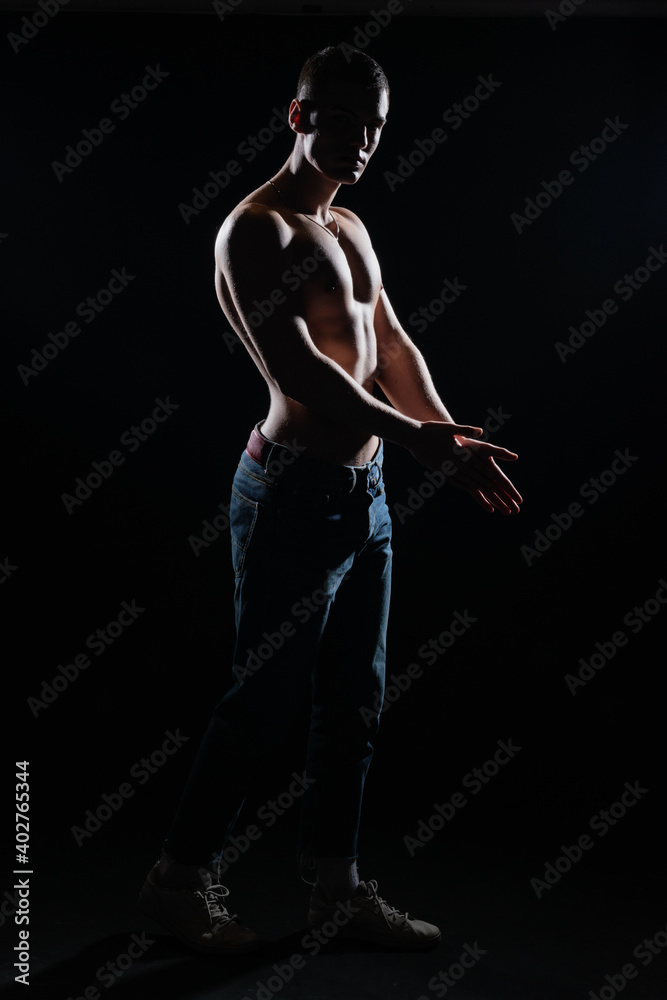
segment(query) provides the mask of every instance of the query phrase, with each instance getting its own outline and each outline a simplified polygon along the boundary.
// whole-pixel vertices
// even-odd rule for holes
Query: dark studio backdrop
[[[550,25],[547,18],[394,17],[382,30],[361,34],[371,14],[332,18],[247,15],[242,6],[228,14],[59,12],[14,51],[25,11],[2,11],[3,147],[2,268],[4,297],[2,406],[5,412],[3,584],[11,745],[3,769],[11,792],[13,760],[30,760],[34,851],[91,865],[101,851],[156,851],[213,705],[230,683],[233,642],[232,580],[225,509],[238,456],[269,398],[254,366],[232,337],[213,290],[213,244],[222,219],[242,197],[275,173],[291,151],[292,135],[282,124],[302,61],[319,46],[358,41],[383,65],[392,87],[389,124],[360,184],[341,189],[336,201],[359,213],[370,231],[394,308],[420,349],[455,420],[487,426],[489,439],[519,452],[520,461],[506,468],[526,499],[519,518],[490,517],[461,493],[432,483],[407,452],[388,444],[385,471],[394,524],[395,569],[388,674],[396,674],[368,782],[361,853],[428,875],[428,851],[446,852],[464,841],[523,853],[526,884],[542,863],[587,830],[590,817],[619,799],[627,781],[648,789],[598,849],[611,870],[659,866],[662,820],[665,583],[663,438],[666,208],[665,187],[664,20],[572,16]],[[462,777],[494,756],[500,740],[521,748],[450,823],[441,838],[410,860],[403,838],[462,787]],[[271,761],[247,811],[282,790],[302,760],[307,716]],[[71,831],[124,783],[133,793],[94,836],[78,838]],[[188,738],[171,756],[160,752],[168,733]],[[410,663],[423,671],[402,692]],[[136,765],[156,753],[151,774]],[[426,657],[432,639],[444,652]],[[452,639],[451,622],[468,622]]]

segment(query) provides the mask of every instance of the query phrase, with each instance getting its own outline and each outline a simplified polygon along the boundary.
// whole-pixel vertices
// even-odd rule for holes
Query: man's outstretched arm
[[[216,242],[216,258],[252,344],[272,379],[284,395],[337,421],[402,445],[429,468],[440,468],[445,461],[450,461],[458,468],[463,468],[471,453],[462,453],[456,439],[471,442],[483,429],[442,420],[424,422],[382,402],[369,393],[332,359],[320,352],[312,341],[305,321],[298,311],[298,296],[292,296],[259,326],[254,327],[244,319],[252,312],[259,287],[269,291],[281,287],[281,276],[292,263],[289,250],[290,231],[275,213],[250,208],[224,224]],[[475,499],[490,512],[496,508],[507,514],[518,509],[517,502],[503,499],[499,470],[487,462],[470,462],[460,483],[476,482]],[[513,453],[484,444],[480,448],[490,449],[500,457],[514,458]]]
[[[409,449],[416,458],[433,470],[441,467],[441,444],[443,428],[438,428],[437,423],[455,423],[438,394],[423,356],[402,327],[383,288],[378,299],[374,317],[378,356],[378,371],[376,382],[397,411],[422,422],[422,434],[417,447]],[[522,498],[507,476],[498,467],[496,460],[516,460],[517,454],[500,447],[456,436],[463,449],[448,480],[453,485],[466,491],[489,513],[495,508],[507,514],[519,511]]]
[[[310,336],[306,322],[300,312],[300,296],[294,292],[260,324],[253,326],[245,320],[255,308],[256,296],[267,297],[272,289],[280,288],[283,274],[293,263],[289,248],[291,233],[277,214],[253,208],[229,219],[222,228],[216,242],[216,259],[253,347],[261,359],[269,375],[284,395],[338,422],[376,435],[412,450],[413,444],[421,435],[421,421],[404,414],[370,394],[336,362],[318,349]],[[442,444],[443,453],[440,462],[456,449],[455,432],[472,436],[483,431],[472,426],[450,424]]]

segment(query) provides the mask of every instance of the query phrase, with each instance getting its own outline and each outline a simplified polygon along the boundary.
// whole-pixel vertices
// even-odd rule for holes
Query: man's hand
[[[506,515],[519,512],[522,497],[508,478],[498,467],[496,460],[515,461],[519,455],[504,448],[474,440],[484,433],[482,428],[445,422],[428,420],[423,422],[415,437],[416,441],[409,449],[416,459],[433,471],[440,470],[445,474],[447,483],[469,493],[478,504],[491,514],[496,509]]]

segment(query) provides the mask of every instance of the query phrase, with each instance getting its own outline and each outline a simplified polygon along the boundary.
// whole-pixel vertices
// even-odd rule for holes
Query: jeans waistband
[[[383,445],[381,438],[377,451],[370,461],[360,466],[336,465],[303,452],[295,440],[278,442],[268,439],[260,432],[261,421],[252,431],[242,458],[242,463],[247,457],[263,470],[267,480],[277,482],[282,478],[293,480],[306,481],[313,485],[335,489],[350,493],[359,488],[376,487],[382,480]]]

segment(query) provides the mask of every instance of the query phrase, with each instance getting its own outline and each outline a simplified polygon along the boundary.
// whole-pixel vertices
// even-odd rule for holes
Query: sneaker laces
[[[206,904],[211,922],[215,929],[224,925],[237,919],[237,914],[230,914],[223,902],[223,901],[229,894],[229,890],[225,887],[219,884],[212,884],[206,888],[201,890],[195,890],[195,895],[202,898]]]
[[[406,926],[409,921],[409,915],[407,912],[403,913],[395,907],[391,907],[386,901],[379,896],[377,891],[378,885],[377,880],[372,879],[364,883],[370,891],[369,897],[375,905],[376,910],[382,915],[388,928],[399,926]]]

